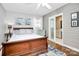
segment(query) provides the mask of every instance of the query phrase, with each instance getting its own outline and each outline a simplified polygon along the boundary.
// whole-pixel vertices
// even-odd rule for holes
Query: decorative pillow
[[[15,30],[14,29],[13,34],[19,35],[20,34],[19,30]]]
[[[26,34],[32,34],[33,32],[33,30],[31,29],[26,29]]]
[[[37,30],[37,34],[43,36],[45,36],[45,30],[39,30],[41,29]]]
[[[21,29],[19,30],[20,34],[26,34],[26,33],[25,29]]]
[[[14,30],[13,33],[14,34],[19,35],[28,34],[32,34],[33,32],[33,30],[31,29],[22,29],[18,30]]]
[[[33,30],[31,29],[20,29],[20,34],[32,34],[33,32]]]

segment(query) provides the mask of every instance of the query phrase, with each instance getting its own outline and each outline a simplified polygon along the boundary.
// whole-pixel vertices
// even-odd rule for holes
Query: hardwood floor
[[[52,47],[56,48],[61,51],[63,52],[68,56],[79,56],[79,52],[77,52],[73,50],[66,47],[62,46],[58,44],[48,40],[48,44]]]
[[[71,49],[60,45],[56,43],[52,42],[49,40],[48,39],[48,44],[52,47],[56,48],[61,51],[63,52],[68,56],[79,56],[79,52],[77,52]]]

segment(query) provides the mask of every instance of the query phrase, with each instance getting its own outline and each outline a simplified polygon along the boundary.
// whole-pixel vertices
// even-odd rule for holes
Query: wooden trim
[[[13,30],[17,30],[24,29],[33,29],[33,27],[22,27],[24,28],[20,27],[15,27],[17,28],[13,28]]]
[[[46,39],[48,37],[41,37],[43,38],[38,38],[28,39],[17,41],[7,42],[3,42],[2,45],[6,44],[10,44],[23,42],[28,41],[33,41],[37,39]]]

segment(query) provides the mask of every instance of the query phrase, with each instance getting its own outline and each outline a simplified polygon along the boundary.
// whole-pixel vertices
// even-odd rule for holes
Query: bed
[[[2,49],[2,55],[5,56],[26,56],[31,55],[29,56],[35,55],[35,56],[40,54],[43,53],[47,52],[48,50],[48,48],[47,37],[38,35],[34,33],[29,33],[31,34],[27,33],[29,34],[23,34],[21,33],[20,35],[16,34],[13,34],[11,38],[11,39],[6,42],[2,43],[3,48]],[[33,30],[33,28],[17,28],[13,28],[14,32],[15,30],[20,30],[21,29],[22,33],[25,29],[29,29],[26,31],[29,32],[29,30]],[[25,31],[24,33],[26,33]],[[21,31],[19,31],[19,32],[20,32]]]

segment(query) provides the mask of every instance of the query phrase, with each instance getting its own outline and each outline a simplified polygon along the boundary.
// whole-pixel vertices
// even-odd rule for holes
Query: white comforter
[[[29,34],[17,35],[13,34],[11,38],[8,42],[18,41],[23,40],[32,40],[34,38],[41,38],[45,36],[41,36],[36,34]]]

